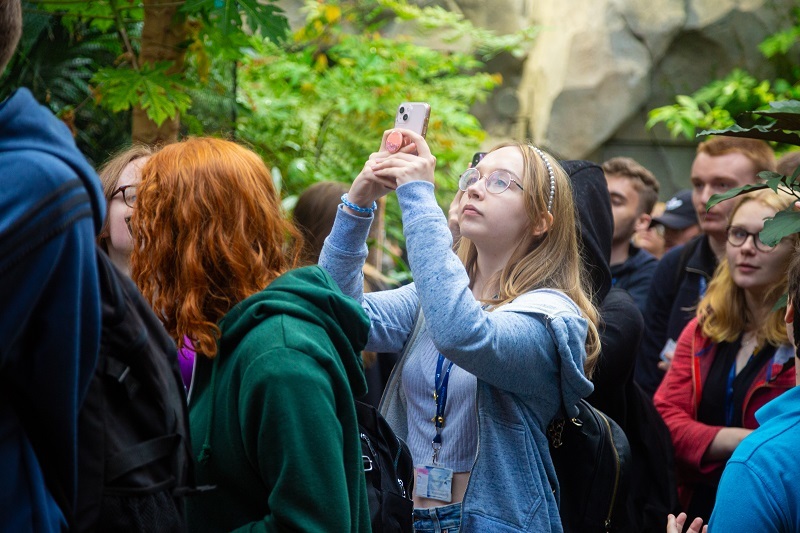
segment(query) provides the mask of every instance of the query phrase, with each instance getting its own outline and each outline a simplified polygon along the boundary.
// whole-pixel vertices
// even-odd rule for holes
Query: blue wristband
[[[377,204],[374,200],[371,207],[362,207],[355,204],[349,201],[347,193],[344,193],[340,199],[343,205],[347,207],[352,210],[360,213],[371,214],[377,209]]]

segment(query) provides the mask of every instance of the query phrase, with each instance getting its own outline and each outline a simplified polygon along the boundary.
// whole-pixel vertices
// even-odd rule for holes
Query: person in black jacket
[[[644,313],[647,295],[658,260],[650,253],[635,246],[632,242],[632,237],[637,231],[645,229],[651,222],[651,213],[657,200],[660,187],[658,181],[652,173],[634,160],[627,157],[613,157],[602,164],[610,196],[614,227],[612,236],[610,261],[613,286],[628,291],[641,312]]]
[[[625,432],[630,444],[632,459],[630,487],[628,494],[626,523],[618,524],[614,531],[646,532],[663,530],[664,513],[675,512],[677,505],[677,495],[672,467],[672,451],[669,433],[649,399],[633,381],[633,371],[644,325],[641,313],[627,291],[612,287],[610,266],[613,220],[609,194],[602,169],[592,162],[572,160],[560,162],[570,177],[577,209],[583,263],[590,273],[594,302],[600,311],[601,319],[600,325],[601,355],[592,380],[596,389],[587,400],[595,407],[616,421]]]

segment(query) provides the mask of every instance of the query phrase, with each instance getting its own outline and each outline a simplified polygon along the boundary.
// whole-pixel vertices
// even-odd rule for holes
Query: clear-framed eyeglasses
[[[497,170],[484,177],[480,173],[476,168],[469,168],[460,176],[459,183],[459,190],[466,191],[469,187],[478,182],[481,178],[485,178],[485,185],[487,192],[494,194],[500,194],[506,191],[513,182],[520,190],[524,190],[520,184],[518,178],[511,172],[504,170]]]
[[[135,204],[137,196],[136,191],[136,185],[125,185],[119,187],[112,193],[111,197],[112,199],[119,194],[122,193],[124,202],[127,206],[133,208]]]
[[[727,229],[727,241],[735,247],[741,247],[746,241],[748,237],[752,237],[755,248],[762,252],[771,252],[776,247],[772,246],[769,246],[760,240],[758,232],[754,233],[748,232],[743,228],[736,226],[729,226]]]

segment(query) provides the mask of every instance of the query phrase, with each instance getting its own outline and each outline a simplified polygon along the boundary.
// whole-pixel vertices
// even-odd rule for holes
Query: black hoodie
[[[624,430],[626,423],[625,386],[631,384],[636,355],[643,329],[643,319],[633,300],[627,292],[619,289],[612,289],[612,278],[609,264],[613,231],[613,218],[605,175],[598,165],[587,161],[571,160],[561,162],[570,177],[579,223],[582,261],[590,277],[594,303],[601,315],[600,332],[602,349],[599,362],[592,380],[596,389],[588,399],[594,406],[613,418]]]
[[[598,367],[592,379],[596,389],[587,400],[594,406],[613,418],[624,429],[630,444],[632,455],[630,486],[628,491],[626,523],[616,531],[636,532],[663,531],[663,517],[670,513],[677,513],[677,495],[673,469],[673,455],[669,433],[649,398],[633,381],[633,370],[644,326],[642,315],[630,295],[625,290],[611,287],[610,254],[613,231],[613,217],[605,177],[600,167],[588,161],[562,161],[562,165],[570,176],[581,235],[581,256],[590,275],[595,301],[601,316],[600,333],[602,349]]]

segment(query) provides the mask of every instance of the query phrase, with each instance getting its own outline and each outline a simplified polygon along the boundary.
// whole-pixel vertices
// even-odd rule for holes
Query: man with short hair
[[[651,279],[657,265],[657,259],[648,252],[637,247],[630,241],[637,230],[645,228],[650,224],[650,214],[658,198],[659,183],[651,172],[631,158],[623,157],[615,157],[605,162],[602,166],[610,194],[614,226],[611,253],[612,286],[627,290],[643,314]]]
[[[94,239],[104,220],[105,204],[98,178],[76,147],[68,128],[37,102],[26,89],[19,89],[0,105],[0,315],[0,507],[0,531],[66,531],[74,505],[77,477],[77,411],[86,393],[98,353],[101,321],[98,276]],[[8,63],[22,31],[21,0],[1,0],[0,5],[0,74]]]
[[[636,381],[651,397],[659,385],[674,350],[674,344],[683,329],[696,312],[696,306],[716,268],[719,259],[724,254],[729,214],[735,203],[731,201],[722,201],[706,212],[706,204],[713,194],[722,193],[743,185],[756,182],[760,171],[775,170],[775,156],[768,144],[761,140],[719,136],[700,143],[691,170],[692,202],[703,233],[684,245],[674,248],[662,258],[652,279],[645,312],[645,334],[641,345],[635,373]]]
[[[692,189],[682,189],[666,202],[664,213],[652,219],[651,226],[661,225],[664,229],[663,233],[666,252],[675,247],[686,243],[701,232],[696,212],[692,200]]]

